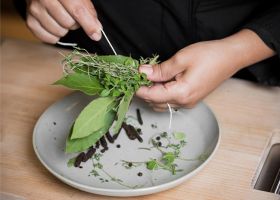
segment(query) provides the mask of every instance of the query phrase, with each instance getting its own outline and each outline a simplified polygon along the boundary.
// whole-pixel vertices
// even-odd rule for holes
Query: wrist
[[[233,66],[235,67],[237,71],[248,66],[266,59],[275,55],[275,52],[264,43],[258,35],[254,32],[248,29],[243,29],[237,33],[225,38],[220,40],[222,43],[226,53],[227,51],[228,53],[229,59],[233,62]]]

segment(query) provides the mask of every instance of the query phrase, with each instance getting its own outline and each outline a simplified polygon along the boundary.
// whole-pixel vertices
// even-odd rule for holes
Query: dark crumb
[[[155,124],[151,124],[152,129],[153,128],[157,128],[157,125]]]
[[[79,154],[76,159],[74,165],[75,167],[79,167],[81,163],[84,159],[85,157],[85,153],[83,152]]]
[[[110,143],[113,143],[114,141],[114,139],[111,135],[109,131],[105,134],[107,139]]]
[[[136,110],[137,118],[138,121],[140,125],[143,125],[143,122],[142,117],[140,111],[141,110],[137,108]]]
[[[175,108],[174,107],[174,111],[177,112],[179,110]]]
[[[79,168],[83,168],[83,166],[79,166]]]
[[[139,172],[137,175],[141,177],[143,174],[142,172]]]
[[[85,162],[91,158],[94,154],[96,151],[95,147],[94,149],[93,146],[91,146],[86,153],[83,160],[81,161]]]
[[[160,142],[159,141],[157,145],[160,147],[162,146],[162,143]]]
[[[100,143],[103,148],[107,148],[107,144],[108,145],[106,140],[104,136],[102,136],[99,141],[100,141]]]
[[[95,149],[96,147],[98,149],[100,145],[100,142],[98,140],[95,145]]]
[[[53,125],[56,125],[56,122],[53,122]]]
[[[119,148],[122,146],[119,144],[117,144],[116,147]]]
[[[160,140],[161,139],[159,135],[158,137],[157,135],[156,140]]]
[[[140,134],[142,134],[142,130],[139,128],[137,128],[136,131]]]
[[[108,147],[106,147],[102,149],[101,148],[100,152],[103,153],[108,150]]]
[[[128,164],[129,167],[132,167],[132,163],[130,161]]]

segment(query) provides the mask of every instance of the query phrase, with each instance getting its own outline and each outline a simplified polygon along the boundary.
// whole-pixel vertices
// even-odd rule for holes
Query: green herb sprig
[[[144,64],[154,64],[158,63],[158,56],[137,60],[133,59],[133,58],[120,55],[109,55],[101,56],[94,54],[90,54],[84,49],[75,47],[73,51],[64,57],[63,66],[64,76],[53,84],[58,85],[62,85],[71,89],[80,91],[88,95],[97,95],[97,97],[84,108],[73,124],[66,142],[66,146],[65,151],[68,153],[81,152],[93,145],[113,126],[113,134],[118,133],[124,120],[134,93],[142,86],[148,86],[152,84],[147,78],[145,74],[138,72],[138,66]]]

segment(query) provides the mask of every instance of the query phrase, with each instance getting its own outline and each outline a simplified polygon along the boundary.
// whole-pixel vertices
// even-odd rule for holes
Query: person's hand
[[[150,87],[141,87],[136,94],[148,102],[157,111],[164,111],[167,107],[168,102],[173,108],[184,107],[189,108],[194,106],[199,101],[205,97],[225,80],[232,76],[235,72],[244,67],[264,59],[270,57],[274,54],[273,50],[266,46],[260,38],[253,32],[249,30],[244,30],[236,34],[221,40],[216,40],[196,43],[181,50],[168,60],[157,65],[150,66],[148,65],[140,66],[139,71],[143,73],[147,74],[148,79],[154,82],[154,85]]]
[[[96,11],[91,1],[89,0],[80,0],[76,1],[66,0],[27,0],[27,25],[36,37],[45,42],[54,44],[54,43],[58,42],[60,38],[66,35],[68,31],[76,29],[81,26],[90,38],[96,41],[100,40],[101,36],[101,30],[102,26],[97,17]]]

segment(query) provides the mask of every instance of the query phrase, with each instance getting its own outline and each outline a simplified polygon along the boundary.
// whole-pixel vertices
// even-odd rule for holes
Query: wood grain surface
[[[39,200],[68,200],[72,199],[85,200],[109,200],[118,198],[95,195],[77,190],[61,182],[46,170],[36,157],[32,147],[32,134],[34,126],[38,118],[48,106],[72,91],[63,88],[49,85],[62,75],[61,62],[62,58],[60,54],[63,50],[47,45],[8,39],[3,39],[1,45],[1,166],[1,188],[2,196],[17,196],[24,199]],[[251,183],[262,152],[270,136],[273,129],[280,129],[280,88],[261,86],[250,82],[234,79],[230,79],[225,82],[204,100],[210,106],[217,117],[222,137],[220,146],[212,161],[197,175],[190,180],[173,189],[156,194],[125,199],[148,200],[184,200],[191,199],[198,200],[203,199],[211,200],[238,199],[259,200],[280,199],[277,195],[252,189]]]

